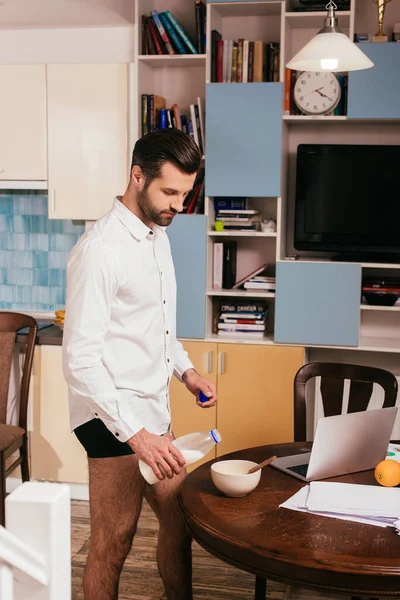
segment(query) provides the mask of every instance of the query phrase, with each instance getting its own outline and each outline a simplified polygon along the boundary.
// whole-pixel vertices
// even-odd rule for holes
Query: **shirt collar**
[[[126,227],[133,236],[139,241],[145,238],[152,230],[148,227],[133,213],[120,201],[119,197],[115,197],[112,211],[117,217]]]

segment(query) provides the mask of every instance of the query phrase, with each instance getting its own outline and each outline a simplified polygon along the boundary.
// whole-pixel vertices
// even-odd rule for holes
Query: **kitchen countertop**
[[[59,327],[55,325],[51,325],[49,326],[38,330],[36,345],[62,345],[63,333]],[[17,334],[16,342],[25,342],[27,334]]]

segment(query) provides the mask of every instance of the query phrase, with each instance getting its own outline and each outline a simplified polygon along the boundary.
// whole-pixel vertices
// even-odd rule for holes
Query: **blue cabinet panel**
[[[348,106],[348,118],[400,118],[400,43],[362,43],[359,48],[374,62],[374,68],[349,73]]]
[[[275,342],[317,345],[357,346],[359,338],[361,281],[361,264],[278,262],[276,270],[275,333]]]
[[[181,338],[205,338],[206,270],[206,264],[207,218],[203,215],[177,215],[167,230],[174,262],[177,282],[177,336]]]
[[[266,196],[275,197],[280,195],[281,165],[281,146],[282,84],[278,83],[223,84],[217,83],[206,85],[206,159],[205,182],[206,194],[210,196],[245,196],[249,197]]]

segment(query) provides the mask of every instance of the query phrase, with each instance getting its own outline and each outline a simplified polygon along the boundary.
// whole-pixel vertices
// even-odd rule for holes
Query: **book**
[[[170,21],[172,25],[180,36],[190,53],[194,54],[198,54],[197,50],[183,28],[171,13],[169,10],[164,13]]]
[[[222,40],[222,35],[215,29],[211,31],[211,82],[217,82],[217,44],[219,40]]]
[[[197,50],[199,54],[204,54],[206,50],[205,47],[206,23],[206,6],[202,0],[195,0],[195,9],[196,31],[196,42]]]
[[[168,18],[164,12],[159,13],[159,17],[173,45],[179,54],[185,54],[187,53],[185,48],[179,37]]]
[[[213,249],[213,289],[222,289],[223,285],[222,275],[223,273],[223,242],[215,242]]]
[[[215,197],[214,200],[214,211],[218,211],[222,209],[234,209],[236,210],[247,209],[247,197],[234,197],[236,198],[228,197]]]
[[[223,289],[231,289],[235,283],[236,279],[236,270],[237,248],[237,242],[235,241],[223,242]]]
[[[172,55],[176,53],[171,44],[171,42],[169,36],[168,36],[156,10],[151,10],[150,13],[156,25],[161,37],[165,44],[167,49],[168,53]]]
[[[232,289],[237,289],[239,288],[250,279],[255,276],[260,274],[268,268],[272,267],[275,263],[264,263],[264,264],[258,267],[253,271],[237,282],[235,284]]]
[[[201,98],[197,96],[197,102],[199,117],[200,127],[200,131],[202,143],[202,149],[203,155],[205,152],[205,136],[204,119],[204,115],[203,102]]]

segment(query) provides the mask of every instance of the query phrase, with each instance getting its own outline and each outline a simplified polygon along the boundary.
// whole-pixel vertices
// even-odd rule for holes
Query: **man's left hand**
[[[183,374],[182,378],[187,388],[196,398],[197,405],[203,408],[207,408],[215,405],[217,398],[215,385],[211,382],[205,379],[194,370],[196,369],[189,369]],[[201,391],[206,395],[208,399],[206,402],[200,402],[199,397],[199,392]]]

